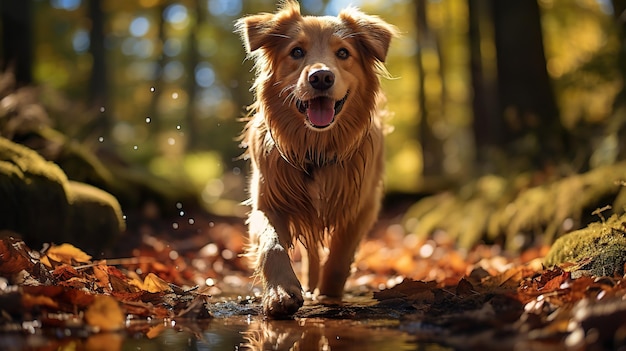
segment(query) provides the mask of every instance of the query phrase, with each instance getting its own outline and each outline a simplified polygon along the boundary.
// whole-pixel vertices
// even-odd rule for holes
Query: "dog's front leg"
[[[359,243],[371,228],[375,222],[379,207],[377,201],[370,201],[371,206],[364,206],[356,219],[348,223],[343,227],[339,227],[333,235],[331,240],[329,255],[323,267],[319,289],[320,295],[333,298],[342,297],[345,283],[350,274],[351,265],[354,260],[354,256]]]
[[[251,213],[249,220],[249,228],[252,241],[256,244],[256,271],[262,280],[264,290],[262,302],[264,315],[275,318],[283,318],[292,316],[303,304],[302,288],[292,268],[288,250],[291,240],[287,224],[284,219],[280,219],[275,216],[267,216],[263,211],[255,210]]]

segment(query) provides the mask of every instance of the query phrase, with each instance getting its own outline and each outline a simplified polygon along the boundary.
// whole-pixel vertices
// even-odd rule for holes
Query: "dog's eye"
[[[299,47],[297,47],[291,50],[290,56],[295,59],[299,59],[304,57],[305,55],[305,53],[303,49]]]
[[[336,56],[340,59],[344,60],[348,58],[350,55],[349,51],[345,48],[341,48],[336,52]]]

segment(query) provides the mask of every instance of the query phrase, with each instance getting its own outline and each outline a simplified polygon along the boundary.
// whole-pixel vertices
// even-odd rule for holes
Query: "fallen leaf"
[[[485,292],[496,293],[500,292],[513,291],[518,288],[523,277],[524,267],[520,266],[511,268],[495,276],[489,276],[483,279],[482,283],[482,287]]]
[[[146,337],[149,339],[153,339],[159,336],[166,328],[163,324],[158,324],[158,325],[151,327],[146,334]]]
[[[62,264],[58,266],[57,266],[52,273],[53,277],[58,280],[68,280],[71,278],[76,277],[80,274],[71,266],[66,264]]]
[[[153,273],[149,273],[144,279],[143,284],[143,289],[149,292],[155,293],[160,292],[168,292],[172,290],[168,283]]]
[[[405,298],[409,296],[415,296],[425,292],[429,293],[435,288],[437,284],[431,281],[429,282],[410,280],[412,279],[404,279],[401,283],[397,285],[392,288],[383,290],[379,292],[374,292],[374,298],[379,301],[398,298]]]
[[[88,324],[102,331],[115,331],[124,328],[125,316],[116,299],[107,295],[96,295],[93,303],[89,306],[85,312],[85,319]]]
[[[103,264],[101,264],[93,266],[93,271],[94,275],[98,281],[97,280],[97,285],[102,288],[107,289],[107,291],[111,291],[111,286],[109,276],[109,271],[108,266],[107,266]]]
[[[22,305],[27,309],[32,308],[36,306],[44,306],[54,308],[59,308],[58,303],[48,296],[40,295],[32,295],[25,292],[22,297]]]
[[[92,257],[81,250],[70,244],[65,243],[57,246],[53,246],[46,252],[46,256],[41,259],[41,262],[45,264],[49,267],[53,266],[50,260],[57,262],[65,263],[70,265],[74,263],[89,263]]]
[[[31,270],[35,263],[29,259],[28,250],[24,242],[20,240],[10,237],[0,239],[0,275],[11,275],[19,272],[23,270]]]
[[[459,282],[456,288],[456,295],[461,297],[465,296],[469,296],[474,294],[474,288],[472,284],[465,278],[462,278]]]

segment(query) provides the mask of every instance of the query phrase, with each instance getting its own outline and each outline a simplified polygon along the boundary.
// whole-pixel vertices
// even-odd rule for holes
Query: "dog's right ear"
[[[244,44],[246,51],[248,54],[258,49],[264,45],[267,40],[271,27],[271,23],[274,17],[274,14],[266,13],[255,15],[245,17],[238,20],[235,25],[235,32],[239,34]]]
[[[235,32],[239,34],[243,42],[247,52],[249,54],[265,46],[271,44],[272,39],[276,39],[274,33],[282,31],[280,27],[300,17],[300,7],[298,2],[294,0],[282,0],[278,12],[274,14],[270,13],[263,13],[244,17],[236,21],[235,28]]]

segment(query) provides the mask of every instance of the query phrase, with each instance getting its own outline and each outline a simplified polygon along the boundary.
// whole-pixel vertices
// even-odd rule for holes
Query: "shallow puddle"
[[[415,338],[399,330],[397,321],[389,320],[366,320],[360,321],[319,318],[306,318],[294,320],[268,321],[259,316],[236,316],[224,318],[215,318],[202,323],[180,322],[163,322],[151,325],[147,332],[135,333],[101,333],[80,337],[67,330],[59,330],[53,335],[36,334],[32,335],[10,334],[0,335],[0,350],[100,350],[105,351],[134,350],[210,350],[214,351],[227,350],[414,350],[419,348]],[[419,349],[428,349],[427,345],[420,345]]]
[[[35,325],[31,328],[24,325],[15,327],[14,333],[0,333],[0,351],[30,350],[39,351],[72,351],[89,350],[108,351],[205,350],[209,351],[234,350],[396,350],[446,350],[440,345],[426,343],[415,336],[422,332],[407,328],[399,322],[403,313],[402,306],[382,306],[370,297],[347,295],[343,301],[319,303],[308,300],[292,320],[269,320],[260,315],[260,305],[257,301],[234,298],[214,299],[204,307],[211,317],[204,319],[129,320],[124,331],[112,333],[91,333],[80,327],[72,328],[66,325],[54,327]]]

